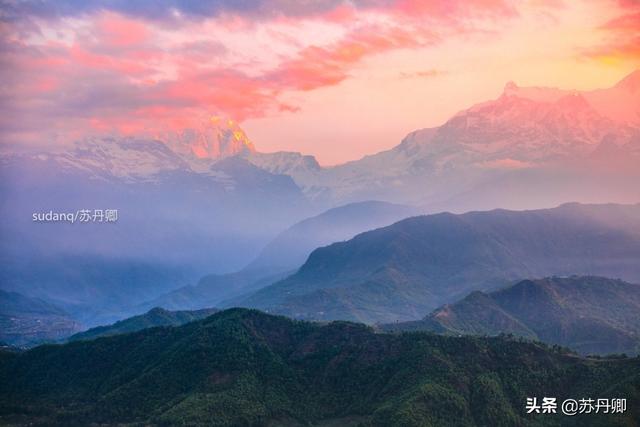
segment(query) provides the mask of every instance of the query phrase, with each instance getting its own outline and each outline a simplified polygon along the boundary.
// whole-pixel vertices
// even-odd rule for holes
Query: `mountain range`
[[[476,291],[457,302],[438,308],[423,319],[418,321],[381,325],[381,331],[408,331],[423,330],[456,335],[461,334],[486,335],[511,334],[571,348],[583,354],[608,354],[615,353],[638,354],[640,350],[640,285],[605,278],[572,276],[565,278],[554,277],[536,280],[525,280],[501,290],[488,293]]]
[[[615,201],[628,203],[637,201],[640,195],[630,176],[637,180],[640,155],[640,70],[636,70],[611,88],[584,92],[542,88],[521,88],[510,81],[497,99],[475,105],[460,112],[439,127],[418,130],[409,134],[394,148],[334,167],[322,168],[310,159],[293,161],[291,153],[285,162],[280,156],[251,153],[247,157],[259,167],[290,175],[307,196],[315,200],[349,201],[373,199],[421,205],[459,211],[500,207],[518,209],[556,205],[569,200],[587,202]],[[526,200],[519,196],[524,188],[530,194]],[[470,201],[469,193],[476,193]]]
[[[86,327],[111,322],[135,313],[124,310],[196,281],[202,276],[213,271],[230,272],[240,269],[254,258],[262,247],[279,232],[313,212],[301,192],[289,176],[271,174],[238,157],[229,157],[218,161],[204,172],[195,170],[182,158],[161,142],[130,139],[83,141],[71,152],[9,155],[2,158],[0,189],[0,213],[5,220],[0,225],[0,274],[2,289],[48,300],[72,312]],[[33,222],[34,213],[55,212],[75,215],[82,210],[103,212],[109,209],[118,210],[117,222]]]
[[[615,426],[638,425],[640,392],[639,359],[583,359],[559,349],[553,349],[540,344],[499,338],[451,337],[422,333],[378,334],[363,325],[340,321],[322,325],[272,316],[252,310],[231,309],[179,327],[153,328],[138,332],[60,345],[38,347],[26,352],[0,351],[0,424],[76,425],[81,424],[210,425],[322,425],[326,426],[451,425],[452,419],[460,426],[501,425],[566,425]],[[525,406],[528,396],[554,396],[560,402],[568,398],[625,396],[628,410],[615,414],[582,414],[572,417],[555,414],[526,414]]]
[[[226,305],[256,308],[297,318],[321,320],[345,319],[370,323],[415,320],[441,305],[453,302],[476,290],[492,290],[526,278],[559,275],[587,274],[621,278],[640,284],[640,205],[591,205],[567,204],[553,209],[522,211],[498,210],[460,214],[443,213],[409,218],[388,226],[360,234],[349,241],[336,243],[315,250],[304,265],[294,274],[247,297],[232,300]]]
[[[374,200],[416,207],[404,216],[425,212],[484,210],[496,208],[525,209],[556,206],[567,201],[636,203],[640,198],[640,123],[637,119],[640,72],[633,73],[611,88],[588,92],[538,88],[522,88],[510,83],[498,98],[461,111],[440,127],[413,131],[395,148],[341,165],[323,168],[312,156],[286,152],[260,153],[236,122],[212,116],[198,128],[162,134],[125,137],[85,137],[72,146],[35,151],[3,149],[0,159],[0,288],[48,301],[68,312],[85,327],[108,323],[152,308],[157,298],[167,309],[204,307],[257,289],[285,277],[302,263],[315,244],[321,246],[372,228],[389,224],[353,210],[349,222],[363,226],[334,234],[325,231],[340,226],[340,218],[294,251],[283,250],[305,226],[304,222],[286,232],[294,224],[340,206]],[[33,222],[33,214],[48,212],[73,213],[83,210],[117,209],[117,224]],[[429,296],[429,304],[414,303],[382,320],[378,315],[348,317],[353,319],[390,321],[416,319],[447,300]],[[552,272],[542,271],[525,277],[542,277]],[[450,296],[463,297],[464,289],[459,289]],[[193,303],[203,295],[209,298],[201,304]],[[230,288],[226,295],[218,289]],[[401,298],[414,299],[411,293]]]

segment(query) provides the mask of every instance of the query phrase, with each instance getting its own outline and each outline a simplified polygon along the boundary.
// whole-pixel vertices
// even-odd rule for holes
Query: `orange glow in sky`
[[[3,6],[1,62],[3,84],[0,123],[3,142],[27,144],[60,144],[88,134],[153,132],[187,127],[205,115],[221,115],[239,122],[259,151],[295,151],[315,155],[322,164],[336,164],[393,147],[411,130],[440,125],[458,111],[480,101],[496,98],[509,80],[521,86],[544,86],[584,90],[611,86],[640,65],[640,2],[633,0],[568,0],[392,1],[244,2],[242,8],[232,1],[204,2],[189,10],[180,2],[166,10],[147,10],[142,6],[94,7],[61,0],[48,8],[27,0],[23,8]]]

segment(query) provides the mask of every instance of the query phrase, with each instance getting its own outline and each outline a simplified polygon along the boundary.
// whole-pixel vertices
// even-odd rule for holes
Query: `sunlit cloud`
[[[585,50],[586,56],[606,61],[622,61],[627,60],[640,63],[640,2],[632,0],[620,0],[616,2],[619,7],[618,14],[613,18],[608,20],[597,29],[603,36],[603,42],[596,45]]]
[[[425,69],[427,70],[422,70],[407,72],[401,72],[400,77],[404,79],[427,79],[434,78],[446,75],[448,71],[436,69]]]
[[[282,94],[294,91],[309,91],[339,84],[350,77],[351,71],[368,57],[395,50],[423,47],[439,43],[443,37],[475,30],[475,19],[514,16],[514,10],[501,1],[481,1],[466,8],[465,2],[449,1],[416,2],[410,1],[384,2],[380,1],[343,3],[338,1],[315,2],[305,6],[299,2],[206,2],[202,3],[166,2],[160,5],[143,2],[26,2],[5,5],[4,17],[7,27],[29,20],[34,26],[31,35],[6,32],[4,39],[4,68],[16,76],[4,92],[4,131],[34,132],[43,127],[61,134],[66,123],[76,131],[85,118],[90,130],[137,131],[175,125],[188,125],[189,119],[207,112],[221,113],[239,120],[260,117],[273,113],[295,113],[300,107],[282,100]],[[250,50],[251,34],[264,40],[272,48],[247,55],[229,33],[250,32],[242,43]],[[295,32],[305,30],[305,25],[314,25],[321,30],[306,40],[293,41]]]
[[[380,74],[381,69],[400,82],[440,81],[446,85],[463,66],[450,64],[454,55],[474,55],[470,46],[489,46],[512,28],[530,24],[529,14],[539,14],[548,26],[560,25],[569,2],[544,0],[514,2],[506,0],[450,1],[371,0],[357,1],[328,0],[313,2],[278,0],[184,2],[176,0],[150,1],[4,1],[0,7],[0,76],[3,81],[0,96],[0,125],[3,141],[48,143],[68,141],[92,133],[141,133],[188,127],[209,113],[226,116],[242,122],[273,117],[274,123],[284,117],[304,114],[317,95]],[[589,57],[613,55],[638,56],[637,2],[618,2],[616,12],[593,28],[603,33],[603,43],[575,47]],[[422,60],[433,51],[452,44],[461,47],[434,60]],[[394,97],[414,96],[391,93],[393,86],[371,86],[370,91],[387,90],[390,104]],[[394,62],[403,55],[410,55],[410,62]],[[513,55],[524,48],[513,41]],[[368,103],[369,95],[358,91],[363,103]]]

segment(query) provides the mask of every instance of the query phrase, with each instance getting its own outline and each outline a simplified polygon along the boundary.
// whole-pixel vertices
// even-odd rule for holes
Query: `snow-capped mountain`
[[[255,147],[245,133],[235,121],[216,116],[212,116],[202,121],[199,127],[164,133],[157,136],[157,139],[164,142],[176,153],[201,159],[216,160],[228,157],[255,152]]]
[[[178,171],[200,173],[215,178],[224,183],[228,183],[232,178],[214,166],[219,161],[232,157],[249,156],[256,154],[253,144],[236,122],[213,116],[203,121],[200,127],[148,136],[130,137],[89,137],[76,141],[70,149],[41,152],[29,152],[16,155],[4,155],[4,159],[15,157],[37,161],[47,161],[55,163],[60,171],[76,172],[82,171],[94,178],[109,179],[121,179],[127,181],[154,181],[163,173]]]
[[[346,164],[323,169],[313,157],[289,152],[259,153],[237,123],[213,117],[198,128],[148,137],[85,138],[68,149],[45,152],[0,153],[0,215],[4,219],[0,225],[0,278],[7,287],[23,293],[31,289],[53,299],[64,292],[69,308],[104,303],[104,309],[149,299],[149,292],[167,291],[184,284],[176,281],[203,273],[233,271],[248,263],[269,240],[288,226],[323,210],[353,202],[375,200],[421,206],[425,210],[463,211],[501,207],[517,209],[549,207],[569,201],[636,203],[640,198],[640,122],[633,120],[637,116],[640,73],[636,72],[608,90],[580,92],[540,88],[521,88],[510,82],[498,97],[460,112],[441,126],[412,132],[396,147]],[[75,212],[80,209],[118,209],[118,225],[92,224],[34,224],[31,218],[36,212]],[[121,271],[134,268],[146,285],[133,292]],[[79,265],[79,273],[69,273],[68,265]]]
[[[197,128],[155,135],[155,139],[143,138],[95,138],[81,141],[71,150],[55,153],[38,153],[34,158],[51,160],[61,169],[82,170],[95,177],[133,181],[154,181],[164,174],[180,172],[198,174],[230,191],[236,187],[233,174],[221,167],[225,159],[236,158],[271,175],[288,175],[318,211],[342,204],[372,199],[414,204],[441,204],[508,174],[514,182],[522,178],[513,177],[559,170],[584,175],[596,170],[615,173],[632,170],[637,163],[640,150],[640,71],[636,71],[611,88],[582,92],[539,87],[525,88],[510,81],[496,99],[478,104],[458,113],[441,126],[412,132],[392,149],[337,166],[323,169],[313,157],[292,152],[258,153],[251,140],[235,121],[214,117],[204,120]]]
[[[599,114],[617,123],[626,124],[636,127],[640,125],[640,70],[636,70],[625,77],[612,87],[581,92],[564,90],[552,88],[528,87],[519,87],[511,81],[507,86],[505,94],[527,99],[538,102],[554,102],[571,94],[580,94],[595,110]]]
[[[139,138],[86,138],[69,149],[44,152],[7,153],[0,156],[0,215],[4,219],[0,225],[0,280],[6,289],[58,299],[65,294],[64,307],[89,311],[81,315],[89,322],[95,321],[104,308],[105,313],[147,300],[212,271],[222,272],[239,269],[252,260],[263,246],[284,228],[314,213],[301,191],[289,176],[271,173],[252,164],[239,155],[210,159],[200,159],[190,152],[178,154],[162,141]],[[84,223],[65,221],[43,223],[32,220],[33,214],[50,212],[74,218],[82,210],[92,215],[106,210],[117,210],[117,221],[113,223],[90,219]]]
[[[75,143],[73,148],[67,151],[50,153],[39,153],[34,157],[42,161],[53,160],[60,166],[61,170],[74,171],[84,171],[92,176],[98,176],[105,179],[112,178],[121,178],[127,180],[145,180],[164,171],[179,170],[186,170],[190,168],[188,162],[179,156],[166,145],[159,141],[133,138],[89,138]]]
[[[279,158],[249,156],[250,161],[263,168],[289,174],[310,198],[320,202],[333,203],[349,202],[374,198],[401,203],[439,203],[503,176],[529,175],[551,169],[564,171],[580,169],[576,172],[587,176],[592,169],[602,169],[605,163],[612,164],[611,157],[598,159],[597,153],[605,149],[599,146],[605,143],[610,154],[614,146],[617,158],[614,168],[623,164],[625,171],[638,164],[638,141],[640,137],[640,71],[636,71],[611,88],[584,92],[544,88],[522,88],[510,81],[497,99],[475,105],[457,114],[440,127],[412,132],[397,146],[390,150],[365,157],[360,160],[329,168],[317,168],[314,162],[289,154],[285,163]]]

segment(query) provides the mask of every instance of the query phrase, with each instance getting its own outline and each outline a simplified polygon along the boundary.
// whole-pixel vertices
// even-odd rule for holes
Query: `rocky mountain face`
[[[488,293],[477,291],[470,294],[460,301],[439,308],[420,321],[382,325],[381,329],[387,331],[409,331],[422,330],[450,334],[496,335],[501,334],[512,334],[526,338],[569,347],[583,354],[601,354],[624,353],[632,355],[640,353],[640,285],[627,283],[623,281],[598,277],[571,276],[566,278],[554,277],[543,279],[522,281],[503,289]]]
[[[213,116],[203,120],[199,128],[191,128],[178,131],[166,132],[155,137],[163,142],[175,152],[188,158],[192,157],[205,160],[217,160],[228,157],[251,153],[255,152],[255,147],[245,133],[235,121],[217,116]]]
[[[346,242],[340,242],[315,250],[304,265],[292,276],[258,291],[248,297],[229,301],[229,306],[246,306],[299,318],[322,320],[345,319],[371,323],[416,320],[442,304],[454,302],[475,290],[491,290],[522,279],[555,275],[589,274],[623,278],[632,282],[640,282],[640,205],[587,205],[569,204],[554,209],[526,211],[498,210],[457,215],[446,213],[409,218],[389,226],[361,234]]]

